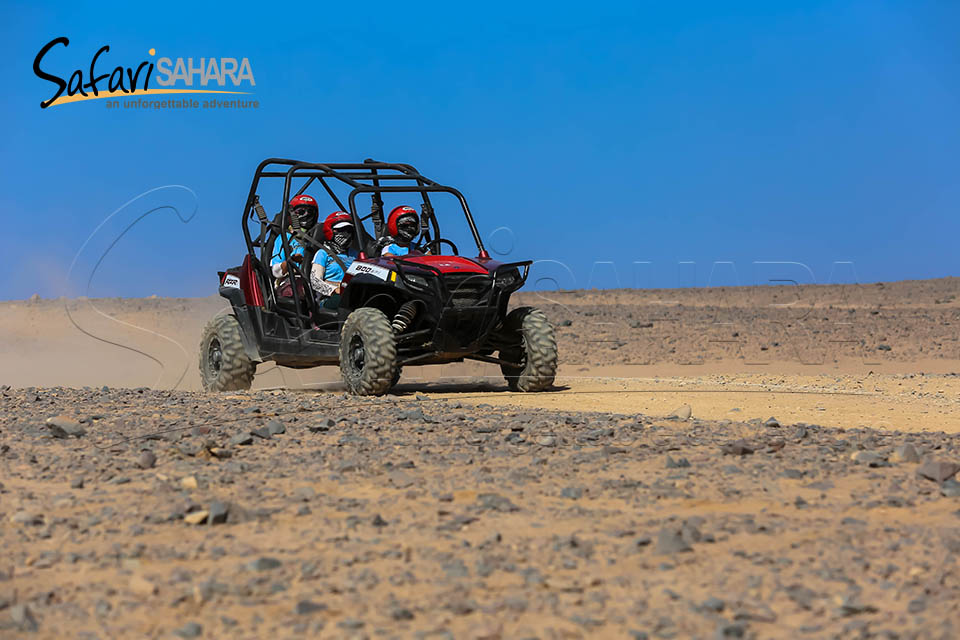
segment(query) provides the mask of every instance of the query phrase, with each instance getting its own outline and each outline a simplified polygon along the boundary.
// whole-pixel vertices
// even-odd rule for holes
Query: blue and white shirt
[[[344,270],[336,260],[323,249],[319,249],[313,259],[313,264],[318,265],[323,267],[323,275],[322,279],[327,281],[338,282],[342,281],[345,275]],[[348,269],[357,256],[356,252],[351,248],[345,253],[337,255],[344,264]]]
[[[405,247],[396,243],[392,243],[383,248],[381,255],[390,254],[397,256],[401,256],[408,255],[410,251],[409,245]]]
[[[282,241],[282,237],[278,236],[275,241],[270,264],[274,278],[279,278],[282,274],[280,265],[284,262],[284,254]],[[289,248],[292,254],[303,255],[303,248],[301,244],[296,238],[288,237]]]

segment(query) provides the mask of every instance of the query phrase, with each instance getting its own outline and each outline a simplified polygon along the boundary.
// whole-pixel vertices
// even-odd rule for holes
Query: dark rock
[[[882,456],[872,451],[859,451],[852,454],[851,459],[854,462],[858,464],[864,464],[873,467],[882,466],[885,461]]]
[[[214,501],[210,503],[208,511],[209,513],[207,523],[210,525],[226,523],[229,511],[229,504],[219,501]]]
[[[806,610],[812,609],[816,596],[815,592],[810,589],[799,584],[794,584],[787,587],[785,591],[788,597],[797,605]]]
[[[493,493],[479,494],[477,499],[478,507],[482,510],[490,510],[502,512],[509,512],[518,511],[519,507],[514,504],[507,498],[499,494]]]
[[[702,610],[714,612],[718,613],[723,611],[725,607],[725,603],[722,599],[715,597],[710,597],[699,605]]]
[[[251,430],[251,434],[262,439],[271,439],[272,435],[271,431],[266,427],[262,427]]]
[[[925,597],[921,596],[910,601],[907,606],[907,611],[912,614],[917,614],[921,613],[925,610],[927,606],[927,602]]]
[[[675,553],[685,552],[689,552],[693,550],[692,548],[684,538],[680,530],[669,527],[665,527],[658,532],[655,550],[655,554],[660,555],[671,555]]]
[[[154,467],[157,459],[155,454],[151,451],[143,451],[140,455],[137,461],[137,466],[142,469],[150,469]]]
[[[277,435],[284,434],[286,431],[285,427],[281,421],[277,420],[272,420],[267,423],[266,428],[270,435]]]
[[[747,627],[744,622],[731,622],[723,621],[717,626],[714,636],[715,640],[724,640],[730,638],[742,638],[746,637]]]
[[[172,632],[177,636],[183,638],[196,638],[201,636],[203,632],[203,626],[195,622],[191,622]]]
[[[774,417],[769,417],[762,425],[769,428],[779,428],[781,425],[778,420]]]
[[[46,424],[48,429],[54,437],[60,438],[73,437],[79,438],[85,435],[86,431],[79,421],[65,416],[56,416],[47,419]]]
[[[80,477],[75,477],[71,482],[71,488],[76,489],[82,489],[84,486],[84,478]]]
[[[307,600],[300,600],[295,606],[295,613],[298,615],[310,615],[328,609],[328,607],[321,603],[317,603]]]
[[[248,432],[242,432],[233,436],[229,439],[228,444],[232,446],[251,445],[253,442],[253,436]]]
[[[332,418],[328,418],[315,424],[308,426],[308,430],[314,433],[318,433],[327,432],[337,424]]]
[[[269,557],[261,557],[247,564],[247,568],[252,571],[264,571],[279,568],[282,564],[280,560]]]
[[[380,514],[376,514],[371,523],[374,527],[380,528],[388,526],[388,522],[382,518]]]
[[[960,497],[960,483],[955,478],[951,478],[942,483],[940,487],[941,494],[946,497]]]
[[[35,632],[39,630],[39,625],[30,608],[25,604],[17,604],[10,608],[10,616],[13,623],[18,630],[25,632]]]
[[[689,468],[691,465],[689,461],[685,458],[681,458],[674,460],[669,454],[666,459],[666,468],[670,469],[675,468]]]
[[[413,612],[406,608],[402,607],[393,607],[390,612],[390,616],[393,620],[400,621],[405,621],[414,619],[414,615]]]
[[[919,463],[921,460],[920,456],[913,444],[908,443],[896,448],[889,458],[891,462],[900,463]]]
[[[754,453],[755,449],[754,447],[743,440],[737,440],[723,445],[721,450],[723,454],[730,455],[746,455]]]
[[[583,496],[584,490],[582,487],[565,487],[561,492],[561,496],[565,498],[576,500],[580,499]]]
[[[916,473],[920,476],[936,482],[941,483],[953,477],[960,469],[960,465],[952,462],[943,461],[927,460],[917,468]]]
[[[873,613],[877,612],[877,608],[869,604],[862,603],[855,595],[847,595],[841,602],[838,608],[838,612],[841,616],[845,617],[867,613]]]

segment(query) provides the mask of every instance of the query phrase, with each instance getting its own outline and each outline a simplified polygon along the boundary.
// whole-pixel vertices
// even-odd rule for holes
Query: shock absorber
[[[412,322],[416,314],[416,309],[417,303],[411,300],[404,303],[398,311],[392,321],[392,328],[395,333],[400,334],[408,328]]]

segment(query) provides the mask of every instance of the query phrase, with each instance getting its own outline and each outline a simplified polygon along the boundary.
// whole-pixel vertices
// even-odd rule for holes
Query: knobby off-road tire
[[[257,365],[249,359],[244,350],[239,323],[233,314],[217,315],[207,323],[203,330],[200,345],[199,369],[203,388],[208,391],[250,390]]]
[[[358,395],[381,395],[387,392],[393,384],[396,371],[396,348],[394,332],[386,316],[378,308],[362,307],[353,311],[348,317],[342,328],[339,354],[342,377],[349,392]]]
[[[534,392],[548,389],[555,380],[558,358],[554,329],[543,312],[538,309],[530,307],[521,307],[510,312],[504,322],[504,327],[507,332],[519,333],[522,341],[521,347],[499,350],[500,359],[521,363],[516,366],[502,364],[501,369],[510,389],[514,391]]]

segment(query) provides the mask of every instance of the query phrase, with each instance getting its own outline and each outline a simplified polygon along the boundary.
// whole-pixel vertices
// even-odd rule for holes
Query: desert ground
[[[479,363],[407,368],[395,392],[378,399],[345,396],[334,368],[298,371],[262,364],[251,392],[209,394],[199,391],[195,349],[203,323],[225,306],[220,299],[35,300],[0,302],[0,541],[0,637],[156,638],[377,637],[454,638],[953,638],[960,623],[960,484],[953,478],[960,467],[960,278],[864,285],[741,287],[699,289],[529,292],[515,302],[543,307],[557,327],[562,366],[554,390],[537,394],[509,393],[496,367]]]

